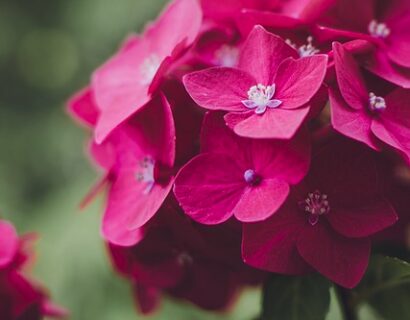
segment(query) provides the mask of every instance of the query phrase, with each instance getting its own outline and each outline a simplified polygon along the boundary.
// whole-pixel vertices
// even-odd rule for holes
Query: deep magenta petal
[[[300,256],[297,250],[296,243],[300,233],[305,223],[304,216],[299,212],[298,208],[292,200],[288,200],[276,214],[265,221],[256,223],[243,223],[242,258],[248,264],[254,267],[272,272],[287,274],[303,274],[312,270]]]
[[[331,120],[333,128],[342,134],[353,139],[364,143],[374,150],[381,150],[381,143],[374,135],[371,130],[372,120],[368,111],[363,109],[354,109],[348,106],[343,98],[338,88],[329,87],[329,97],[331,109]]]
[[[180,171],[177,176],[174,189],[175,195],[186,214],[197,221],[206,224],[216,224],[221,223],[227,220],[233,215],[233,211],[247,186],[243,176],[243,171],[238,165],[233,158],[222,154],[214,154],[208,153],[197,156],[185,165]]]
[[[410,68],[405,68],[395,64],[387,57],[386,53],[382,50],[377,50],[368,60],[366,64],[366,68],[375,74],[401,87],[409,89],[410,87]]]
[[[333,49],[337,79],[342,97],[351,108],[358,109],[366,108],[368,104],[369,94],[358,65],[351,54],[339,43],[333,43]]]
[[[99,114],[99,110],[95,103],[93,92],[90,88],[84,88],[84,89],[75,94],[67,103],[67,109],[71,116],[75,119],[79,121],[87,126],[92,127],[96,124]]]
[[[282,62],[278,69],[274,82],[276,85],[277,92],[274,98],[282,101],[281,108],[288,109],[292,109],[300,107],[308,103],[319,90],[323,82],[327,69],[327,63],[328,59],[326,55],[318,55],[320,54],[296,59],[291,58]]]
[[[0,220],[0,267],[7,266],[14,258],[17,252],[19,245],[19,241],[18,236],[15,229],[12,224],[4,220]]]
[[[397,214],[390,203],[384,199],[365,206],[352,208],[336,208],[327,215],[327,219],[334,229],[341,234],[347,237],[352,238],[367,237],[392,225],[398,220]]]
[[[248,109],[243,105],[242,101],[248,99],[247,93],[250,88],[257,84],[255,79],[247,73],[238,69],[222,67],[215,67],[192,73],[185,76],[183,80],[186,89],[195,102],[202,107],[210,110],[245,111]]]
[[[320,273],[339,285],[348,288],[352,288],[356,286],[363,276],[367,267],[370,253],[370,242],[368,238],[356,239],[350,239],[339,235],[322,223],[317,224],[303,229],[297,242],[297,247],[298,251],[305,261],[308,263]]]
[[[377,120],[373,122],[371,127],[372,131],[378,138],[394,148],[395,148],[404,154],[410,162],[410,107],[410,94],[409,90],[397,89],[389,94],[385,99],[387,107]]]
[[[256,79],[257,83],[267,86],[273,84],[274,77],[281,62],[289,57],[298,57],[297,52],[280,37],[268,32],[261,26],[255,26],[249,35],[241,51],[239,62],[239,68],[250,74]]]

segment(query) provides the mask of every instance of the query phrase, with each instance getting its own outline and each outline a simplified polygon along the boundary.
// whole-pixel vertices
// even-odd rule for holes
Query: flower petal
[[[214,110],[241,111],[245,111],[246,109],[242,102],[248,98],[247,91],[253,86],[257,84],[255,79],[247,73],[237,69],[222,67],[216,67],[200,71],[191,73],[185,76],[183,80],[186,89],[195,102],[202,107],[207,109]]]
[[[394,224],[398,219],[394,209],[388,201],[384,200],[381,200],[365,206],[353,208],[336,208],[327,215],[327,219],[334,229],[341,234],[347,237],[353,238],[369,236]]]
[[[18,250],[19,242],[18,236],[15,229],[12,224],[6,221],[0,219],[0,267],[4,267],[8,265],[14,258]]]
[[[290,58],[282,62],[277,71],[276,77],[273,82],[276,84],[276,92],[275,99],[281,100],[283,103],[281,108],[290,109],[301,107],[310,101],[320,88],[323,82],[327,69],[327,63],[328,59],[326,55],[318,55],[320,54],[298,59],[297,60]]]
[[[374,150],[381,150],[381,143],[374,135],[371,130],[372,119],[370,117],[367,110],[359,109],[353,109],[346,104],[338,88],[329,87],[329,97],[331,109],[331,120],[333,128],[342,134],[353,139],[364,143]]]
[[[280,108],[268,109],[266,111],[263,115],[258,115],[253,113],[247,114],[240,114],[230,113],[225,116],[225,120],[228,126],[233,129],[236,134],[243,137],[273,139],[291,139],[303,122],[309,112],[310,107],[308,107],[289,110]]]
[[[317,224],[303,229],[297,242],[297,249],[303,259],[319,272],[334,282],[346,288],[352,288],[356,286],[362,278],[367,267],[370,253],[370,242],[368,238],[358,239],[351,239],[343,237],[335,233],[328,227],[322,223]]]
[[[239,201],[233,211],[236,218],[242,222],[253,222],[265,220],[277,211],[285,201],[289,193],[289,184],[283,180],[277,179],[263,179],[259,185],[246,188]]]
[[[84,88],[84,89],[75,94],[67,103],[67,109],[74,119],[78,120],[87,126],[93,127],[96,124],[99,113],[98,109],[95,103],[93,94],[91,88]]]
[[[361,72],[357,63],[354,59],[351,53],[350,53],[339,43],[334,43],[333,48],[337,80],[339,85],[341,94],[346,102],[351,108],[360,109],[367,107],[369,98],[369,94],[367,89]]]
[[[176,179],[174,190],[175,195],[186,214],[196,221],[205,224],[216,224],[221,223],[227,220],[233,215],[233,211],[243,193],[246,186],[243,176],[243,171],[235,162],[231,157],[221,154],[214,154],[209,153],[199,155],[186,164],[179,172]]]
[[[368,60],[366,64],[366,68],[375,74],[401,87],[409,89],[410,87],[410,69],[402,67],[390,61],[385,52],[381,50],[377,50]]]
[[[254,77],[257,82],[266,86],[273,84],[273,78],[281,62],[289,57],[298,57],[296,51],[291,47],[280,37],[266,31],[263,27],[258,25],[253,28],[246,41],[241,52],[239,62],[239,68],[246,71]]]
[[[257,268],[273,272],[288,274],[303,274],[312,270],[300,256],[297,250],[296,243],[299,234],[305,223],[304,217],[299,211],[296,205],[296,201],[292,200],[287,201],[283,206],[276,214],[265,221],[256,223],[249,223],[243,224],[242,255],[245,263]]]
[[[380,116],[380,117],[373,122],[371,128],[373,133],[381,140],[402,152],[407,158],[410,163],[410,102],[410,94],[409,90],[397,89],[389,94],[385,99],[387,107]]]

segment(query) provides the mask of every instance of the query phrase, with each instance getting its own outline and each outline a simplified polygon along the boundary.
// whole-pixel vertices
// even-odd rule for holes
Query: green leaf
[[[329,309],[330,303],[330,284],[327,280],[317,274],[300,277],[295,277],[275,275],[268,280],[265,285],[263,295],[263,309],[262,320],[324,320]]]
[[[385,319],[394,320],[410,319],[410,264],[396,258],[384,257],[380,255],[375,255],[371,260],[369,266],[368,271],[359,285],[354,291],[353,298],[353,303],[357,306],[363,303],[367,303]]]

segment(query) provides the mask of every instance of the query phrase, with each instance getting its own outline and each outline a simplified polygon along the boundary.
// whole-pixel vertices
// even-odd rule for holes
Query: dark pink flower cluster
[[[0,318],[3,320],[38,320],[42,319],[46,316],[53,317],[60,317],[64,315],[65,311],[59,307],[52,304],[48,299],[44,291],[26,277],[23,270],[29,259],[27,248],[32,240],[32,236],[28,235],[24,237],[19,238],[13,226],[8,221],[0,220]]]
[[[88,195],[87,201],[104,186],[108,186],[108,196],[102,224],[102,235],[109,245],[115,267],[132,281],[141,309],[147,312],[154,309],[162,292],[186,299],[204,308],[215,309],[226,307],[239,287],[263,280],[263,275],[250,267],[276,273],[298,275],[316,271],[347,289],[356,286],[367,268],[372,240],[378,240],[376,234],[397,222],[396,206],[403,221],[408,221],[396,194],[398,180],[402,180],[410,161],[410,37],[406,27],[410,25],[410,2],[406,0],[383,1],[375,0],[264,0],[174,0],[156,21],[148,25],[142,35],[131,35],[113,57],[94,72],[89,86],[69,101],[70,114],[94,131],[89,151],[92,159],[104,172],[102,180]]]

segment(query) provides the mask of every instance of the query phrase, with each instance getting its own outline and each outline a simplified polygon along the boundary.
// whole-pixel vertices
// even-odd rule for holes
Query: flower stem
[[[357,310],[355,306],[352,302],[351,297],[349,290],[336,286],[335,285],[335,290],[340,306],[343,315],[343,319],[346,320],[358,320]]]

